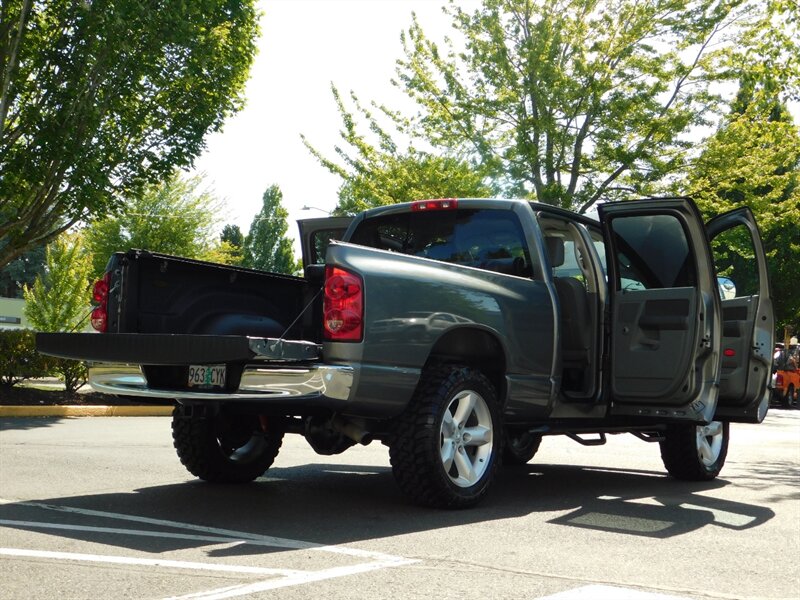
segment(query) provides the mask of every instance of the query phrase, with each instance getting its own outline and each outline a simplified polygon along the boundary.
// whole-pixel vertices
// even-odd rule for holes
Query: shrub
[[[9,387],[27,378],[42,377],[46,375],[51,367],[50,359],[38,353],[35,348],[35,334],[33,330],[19,329],[17,330],[0,330],[0,384]]]

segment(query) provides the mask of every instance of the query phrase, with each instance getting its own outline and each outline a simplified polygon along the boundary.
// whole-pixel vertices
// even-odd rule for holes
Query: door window
[[[663,214],[613,218],[611,227],[615,240],[615,246],[619,268],[619,277],[616,283],[618,290],[629,291],[646,289],[692,287],[696,285],[695,265],[687,240],[686,234],[681,223],[675,216]]]
[[[719,233],[712,241],[712,249],[721,299],[726,300],[759,295],[759,279],[758,264],[755,258],[751,233],[743,223]]]

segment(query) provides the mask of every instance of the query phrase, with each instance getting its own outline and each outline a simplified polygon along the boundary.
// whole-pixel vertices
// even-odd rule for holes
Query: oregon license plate
[[[189,367],[188,378],[188,386],[193,387],[207,389],[221,388],[225,386],[226,380],[226,365],[193,365]]]

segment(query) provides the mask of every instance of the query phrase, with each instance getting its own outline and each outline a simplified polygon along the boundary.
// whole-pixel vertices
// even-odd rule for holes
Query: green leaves
[[[0,250],[0,267],[29,247],[49,241],[73,224],[119,209],[123,198],[137,195],[145,186],[166,178],[175,167],[187,167],[202,150],[206,133],[220,128],[224,118],[241,107],[244,86],[255,50],[258,27],[253,0],[198,0],[155,5],[145,0],[95,0],[91,2],[7,0],[0,11],[0,69],[2,97],[0,131],[0,234],[7,242]]]
[[[714,2],[703,0],[485,0],[481,9],[468,13],[452,2],[447,10],[460,39],[441,48],[426,37],[416,20],[403,36],[405,57],[398,62],[396,82],[421,109],[404,132],[424,139],[442,154],[466,157],[488,173],[505,195],[531,195],[541,201],[584,211],[601,198],[610,199],[624,191],[642,192],[682,168],[686,145],[680,137],[689,127],[702,122],[714,98],[705,92],[705,60],[712,42],[722,42],[722,26],[733,19],[740,1]]]
[[[141,194],[127,198],[117,215],[96,221],[87,230],[87,246],[92,253],[94,278],[100,278],[111,253],[136,248],[193,258],[206,258],[216,245],[215,229],[221,218],[222,204],[208,191],[202,189],[202,179],[197,177],[187,177],[176,171],[171,174],[164,183],[147,185]]]
[[[345,145],[334,149],[341,163],[325,157],[304,138],[305,145],[324,167],[344,180],[339,191],[339,201],[335,213],[341,215],[354,214],[371,207],[429,198],[456,197],[484,197],[492,195],[493,189],[485,183],[484,170],[477,168],[458,157],[417,150],[412,146],[400,151],[392,133],[397,137],[397,131],[390,132],[379,124],[377,117],[362,105],[355,94],[349,95],[358,114],[365,122],[369,133],[361,133],[355,115],[347,109],[337,89],[331,88],[344,126],[340,134]],[[402,128],[403,117],[383,107],[377,107],[381,114],[391,123]]]
[[[91,260],[85,249],[81,234],[65,234],[47,248],[46,253],[44,274],[36,278],[32,287],[24,289],[25,307],[25,314],[31,324],[37,331],[50,332],[78,331],[86,324],[90,310],[89,278],[91,270]]]
[[[755,214],[767,254],[772,294],[776,315],[776,326],[800,328],[800,300],[797,283],[800,279],[800,132],[775,94],[752,93],[753,89],[763,91],[763,83],[749,78],[743,82],[737,101],[738,110],[732,113],[717,133],[709,139],[702,153],[691,168],[686,186],[702,211],[708,217],[742,206],[748,206]]]
[[[277,185],[272,185],[264,192],[262,208],[255,216],[244,244],[244,255],[243,266],[277,273],[292,274],[302,267],[295,259],[291,241],[286,235],[288,227],[287,221],[288,213],[282,206],[282,193]]]

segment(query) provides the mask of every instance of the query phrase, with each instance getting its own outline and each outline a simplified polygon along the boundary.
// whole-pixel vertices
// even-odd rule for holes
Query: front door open
[[[774,320],[768,279],[766,258],[756,223],[752,213],[748,208],[741,208],[716,217],[707,224],[707,228],[719,283],[722,308],[722,342],[720,358],[720,393],[716,416],[725,420],[747,422],[760,422],[766,414],[769,400],[767,386],[773,350]]]

